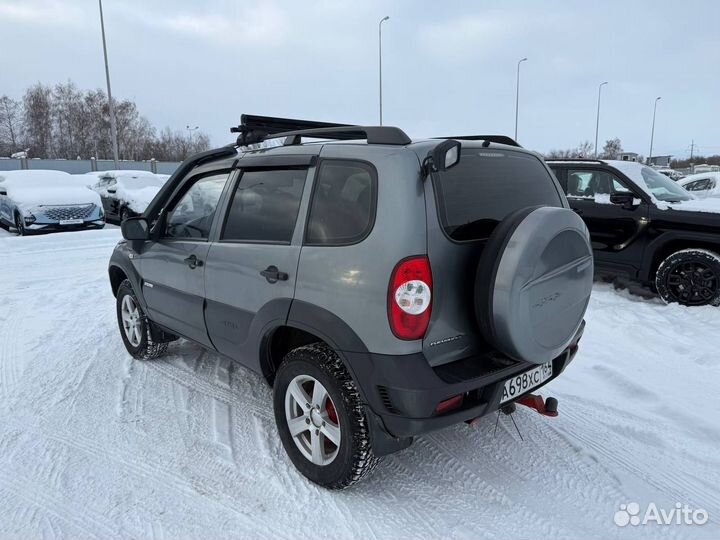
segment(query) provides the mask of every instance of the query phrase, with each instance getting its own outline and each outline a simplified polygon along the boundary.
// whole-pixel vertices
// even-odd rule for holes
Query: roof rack
[[[502,135],[468,135],[464,136],[440,137],[435,138],[462,140],[480,140],[502,144],[513,146],[521,148],[521,145],[513,139],[508,136]]]
[[[366,139],[369,144],[380,144],[403,145],[409,144],[411,140],[403,131],[396,127],[374,126],[361,126],[350,124],[342,124],[242,114],[240,126],[231,128],[231,132],[240,134],[237,140],[239,147],[262,142],[269,139],[286,137],[285,145],[300,144],[302,138],[317,138],[341,140]]]

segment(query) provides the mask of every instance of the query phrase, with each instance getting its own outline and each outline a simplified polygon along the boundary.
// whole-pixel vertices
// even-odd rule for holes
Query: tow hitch
[[[533,409],[540,414],[545,416],[552,417],[558,416],[558,400],[552,396],[545,399],[541,395],[529,394],[513,402],[502,405],[498,411],[498,420],[501,412],[505,415],[510,416],[514,423],[512,416],[516,409],[516,405],[522,405]],[[473,427],[479,423],[482,417],[477,417],[464,422]]]
[[[536,410],[539,414],[550,417],[554,417],[558,416],[558,400],[553,397],[548,397],[545,401],[541,395],[529,394],[517,400],[516,403]]]

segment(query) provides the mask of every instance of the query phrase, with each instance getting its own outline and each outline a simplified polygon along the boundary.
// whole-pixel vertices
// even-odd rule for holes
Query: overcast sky
[[[386,14],[391,17],[383,26],[384,124],[400,126],[413,137],[483,133],[513,134],[517,60],[529,57],[522,65],[518,140],[525,146],[540,151],[574,146],[584,140],[594,141],[598,83],[604,81],[599,140],[620,136],[625,149],[648,155],[654,98],[663,96],[658,105],[654,154],[687,155],[693,138],[701,153],[720,153],[720,0],[527,2],[475,1],[347,1],[151,0],[105,0],[104,7],[114,96],[135,99],[142,113],[157,127],[183,128],[188,124],[200,126],[217,146],[234,140],[228,131],[243,112],[340,122],[374,124],[378,123],[378,20]],[[20,97],[27,86],[36,82],[54,83],[70,79],[85,89],[105,86],[97,0],[0,0],[0,93]]]

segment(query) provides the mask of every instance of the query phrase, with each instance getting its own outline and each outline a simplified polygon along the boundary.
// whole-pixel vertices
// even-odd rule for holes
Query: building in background
[[[648,159],[648,165],[655,167],[659,167],[666,168],[670,166],[672,155],[663,155],[661,156],[653,156]]]
[[[623,152],[619,154],[619,159],[623,161],[628,161],[637,162],[639,157],[639,154],[632,152]]]

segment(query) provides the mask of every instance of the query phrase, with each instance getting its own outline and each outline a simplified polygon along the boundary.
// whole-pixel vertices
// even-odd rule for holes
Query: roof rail
[[[344,140],[365,139],[371,144],[390,144],[405,145],[410,143],[411,139],[399,128],[379,126],[364,126],[272,117],[242,114],[240,126],[231,128],[231,132],[240,134],[237,140],[239,147],[262,142],[269,139],[287,137],[285,144],[300,144],[302,137]]]
[[[605,162],[599,159],[587,158],[545,158],[545,161],[549,161],[580,162],[603,163]]]
[[[281,133],[276,137],[287,137],[284,145],[291,145],[300,144],[303,137],[340,140],[345,140],[366,139],[368,144],[405,145],[412,143],[412,141],[406,133],[397,127],[381,126],[343,126],[328,128],[312,129]]]
[[[508,136],[500,135],[468,135],[464,136],[440,137],[434,137],[439,139],[472,140],[480,140],[513,146],[522,148],[520,144],[513,139]]]

